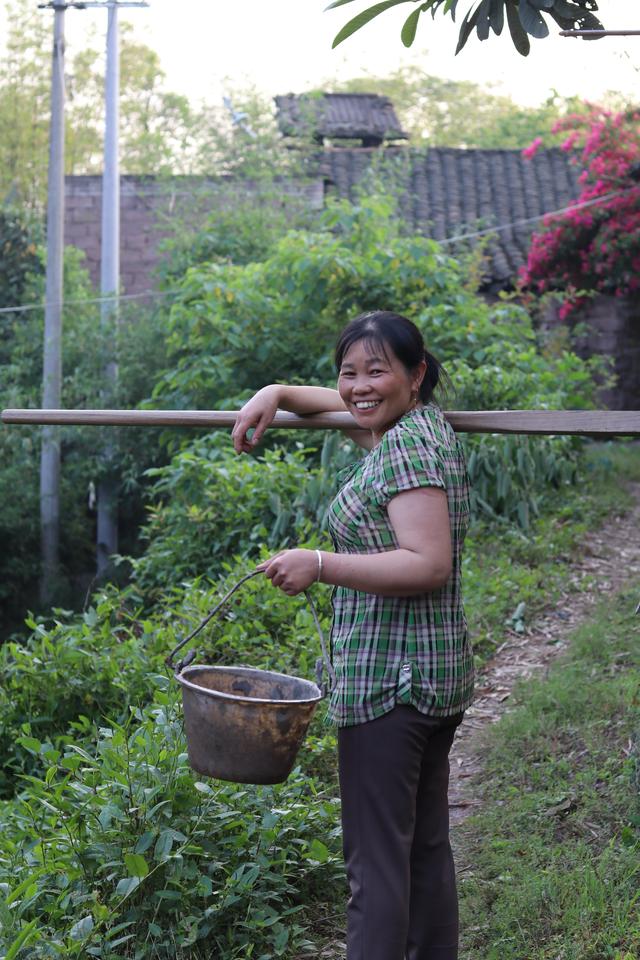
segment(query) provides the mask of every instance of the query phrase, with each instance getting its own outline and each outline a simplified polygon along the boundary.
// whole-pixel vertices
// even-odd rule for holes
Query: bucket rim
[[[283,705],[291,706],[312,704],[317,703],[324,698],[324,694],[315,682],[301,677],[284,674],[280,672],[244,666],[197,664],[186,666],[180,673],[174,673],[174,677],[183,687],[198,693],[206,695],[214,699],[225,700],[236,703],[240,702],[250,704],[269,705],[274,708]],[[280,699],[276,700],[236,694],[229,694],[204,687],[188,679],[184,674],[195,673],[204,669],[211,670],[222,673],[234,672],[247,673],[260,673],[287,680],[297,680],[309,685],[317,690],[317,696],[301,699],[288,700]]]

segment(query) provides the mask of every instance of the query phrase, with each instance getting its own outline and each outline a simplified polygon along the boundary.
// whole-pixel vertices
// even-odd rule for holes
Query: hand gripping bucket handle
[[[197,655],[195,650],[190,651],[174,668],[173,661],[176,653],[197,636],[230,598],[245,582],[263,572],[259,570],[254,570],[240,579],[223,597],[190,634],[178,643],[165,660],[166,665],[175,672],[176,676],[180,674],[184,668],[191,664]],[[320,640],[322,656],[317,659],[315,669],[316,681],[324,696],[335,687],[335,673],[328,653],[322,628],[320,624],[315,605],[308,590],[304,590],[304,595],[309,605]],[[328,684],[323,681],[323,665],[326,670],[328,678]]]

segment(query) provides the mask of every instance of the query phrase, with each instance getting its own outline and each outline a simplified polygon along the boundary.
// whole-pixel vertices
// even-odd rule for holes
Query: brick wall
[[[240,190],[244,196],[258,188],[249,182],[239,185],[233,182],[207,181],[201,178],[176,177],[168,181],[148,177],[122,176],[121,181],[120,226],[120,255],[121,289],[124,294],[136,294],[157,288],[156,271],[162,257],[159,245],[178,220],[196,230],[205,217],[214,210],[233,202]],[[102,178],[98,176],[68,176],[65,182],[65,244],[79,247],[84,253],[92,281],[99,289],[101,245]],[[322,178],[301,183],[285,182],[277,185],[278,192],[299,197],[312,208],[322,208],[324,201],[324,184]]]

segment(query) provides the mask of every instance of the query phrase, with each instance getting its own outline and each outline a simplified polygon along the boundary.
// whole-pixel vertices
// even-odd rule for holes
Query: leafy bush
[[[21,738],[22,746],[43,761],[43,777],[27,776],[22,794],[0,813],[0,948],[13,957],[21,944],[33,958],[96,956],[108,960],[125,957],[190,958],[281,957],[304,940],[304,927],[294,919],[309,898],[326,898],[328,886],[342,892],[337,801],[324,795],[316,781],[295,771],[284,786],[265,788],[197,781],[188,766],[183,733],[176,706],[176,691],[160,683],[150,707],[134,711],[123,724],[106,723],[94,740],[85,721],[58,747],[29,735]]]
[[[355,206],[343,201],[330,206],[317,231],[295,231],[280,240],[266,261],[242,266],[215,263],[188,270],[181,287],[181,294],[170,313],[168,347],[171,366],[154,391],[154,401],[165,406],[210,409],[247,390],[253,391],[272,380],[320,382],[333,378],[330,348],[347,317],[366,309],[402,307],[410,315],[429,303],[445,303],[464,283],[462,268],[433,242],[422,238],[394,238],[390,220],[394,205],[384,197],[368,196]]]
[[[0,633],[5,634],[24,616],[25,609],[36,606],[40,559],[39,465],[40,453],[40,428],[14,425],[0,430],[0,493],[4,506],[0,520],[0,538],[12,548],[0,555]],[[69,427],[58,429],[61,445],[61,494],[60,556],[63,578],[56,592],[57,605],[68,605],[83,596],[95,565],[95,517],[89,503],[91,489],[96,487],[106,466],[100,455],[107,437],[106,429]],[[114,339],[114,331],[101,325],[95,303],[85,302],[95,295],[78,251],[68,248],[65,254],[65,298],[69,301],[63,315],[63,407],[104,407],[104,363]],[[7,314],[1,319],[6,360],[0,366],[0,397],[3,407],[40,407],[42,386],[42,310]],[[158,333],[162,318],[138,307],[133,315],[124,308],[118,337],[119,377],[115,395],[109,399],[112,406],[135,406],[147,393],[155,372],[164,362],[164,340]],[[136,550],[135,531],[143,517],[141,491],[143,470],[151,463],[162,462],[163,452],[158,443],[158,431],[141,431],[118,430],[117,455],[122,485],[121,515],[124,551]],[[26,284],[23,297],[33,303],[43,299],[43,276],[33,274]]]
[[[98,723],[105,715],[121,723],[131,707],[144,705],[152,698],[158,676],[167,673],[164,660],[176,643],[203,619],[226,591],[252,568],[253,564],[224,562],[220,568],[220,578],[214,583],[202,580],[180,585],[173,581],[165,586],[164,595],[154,611],[144,614],[135,591],[110,587],[94,596],[94,604],[81,615],[56,610],[53,621],[27,619],[31,634],[23,641],[13,640],[0,647],[0,795],[12,794],[18,774],[37,772],[37,759],[19,740],[25,733],[57,743],[78,722]],[[234,663],[299,673],[312,678],[320,647],[314,622],[304,600],[292,600],[274,589],[262,576],[246,584],[196,641],[202,660],[217,663]],[[317,590],[318,612],[327,636],[331,619],[327,590]]]
[[[265,543],[272,552],[311,538],[322,526],[328,502],[334,491],[336,466],[354,459],[353,445],[334,433],[325,440],[319,465],[312,458],[315,451],[299,447],[290,453],[278,448],[266,451],[260,458],[238,457],[231,451],[229,437],[217,435],[201,438],[176,454],[168,466],[147,471],[149,475],[157,478],[153,486],[148,522],[142,534],[149,544],[144,554],[133,562],[134,577],[139,588],[156,594],[187,578],[218,575],[231,554],[255,558]]]

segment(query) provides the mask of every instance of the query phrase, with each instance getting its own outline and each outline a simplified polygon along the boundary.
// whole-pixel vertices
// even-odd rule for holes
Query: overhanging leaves
[[[339,32],[334,39],[331,47],[334,48],[358,30],[380,14],[386,10],[401,3],[410,2],[414,2],[414,0],[383,0],[383,2],[377,4],[363,11],[347,23]]]
[[[530,48],[529,36],[543,40],[549,33],[549,27],[544,15],[549,15],[562,29],[603,30],[603,26],[593,12],[598,9],[597,0],[479,0],[476,4],[471,4],[464,18],[458,39],[456,54],[464,47],[475,27],[479,40],[486,40],[491,32],[500,35],[504,25],[504,15],[506,10],[510,36],[517,51],[524,56],[528,55]],[[420,14],[430,9],[434,19],[437,11],[444,15],[449,14],[454,22],[459,0],[426,0],[405,19],[401,32],[401,41],[408,48],[414,43]],[[389,8],[405,2],[417,3],[419,0],[384,0],[366,9],[352,19],[339,31],[332,44],[334,48],[370,21]],[[354,0],[334,0],[326,9],[332,9]]]

